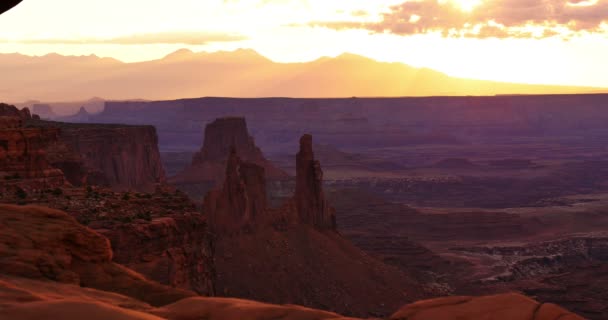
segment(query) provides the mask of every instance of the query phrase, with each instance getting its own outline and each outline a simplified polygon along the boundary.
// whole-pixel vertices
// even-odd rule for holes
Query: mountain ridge
[[[168,100],[189,97],[215,96],[250,97],[270,97],[275,96],[307,98],[350,97],[398,97],[411,96],[528,94],[582,93],[608,91],[608,88],[550,85],[524,84],[457,78],[429,68],[419,68],[397,62],[380,62],[367,57],[350,53],[344,53],[335,57],[324,57],[308,62],[288,63],[274,62],[252,49],[240,49],[233,51],[197,52],[187,49],[180,49],[156,60],[129,63],[111,58],[103,58],[95,55],[65,56],[54,53],[41,56],[30,56],[19,54],[0,54],[0,71],[10,71],[16,76],[0,79],[4,101],[19,102],[30,100],[51,101],[77,101],[96,96],[109,100],[145,99],[154,100]],[[46,72],[40,73],[42,67]]]

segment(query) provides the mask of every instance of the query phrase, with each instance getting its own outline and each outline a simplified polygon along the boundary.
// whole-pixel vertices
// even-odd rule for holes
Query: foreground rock
[[[213,295],[213,253],[211,239],[208,229],[207,218],[198,212],[196,206],[181,192],[160,188],[153,193],[140,193],[116,192],[109,189],[89,187],[67,187],[44,190],[40,193],[32,194],[21,200],[23,204],[30,204],[60,209],[109,239],[113,249],[113,261],[126,266],[161,284],[194,291],[200,294]],[[15,202],[5,195],[0,195],[0,202]]]
[[[118,294],[61,283],[2,276],[0,280],[0,311],[3,317],[14,320],[37,319],[46,319],[51,313],[54,319],[73,320],[85,319],[94,320],[112,319],[117,320],[193,320],[197,319],[220,320],[357,320],[353,318],[346,318],[334,313],[291,305],[275,305],[240,299],[193,297],[183,299],[171,304],[155,308],[143,302]],[[583,319],[555,305],[538,303],[521,295],[506,294],[497,296],[481,297],[455,297],[422,301],[405,306],[392,316],[389,320],[476,320],[483,319],[506,320],[579,320]]]
[[[63,212],[47,208],[32,206],[24,206],[0,205],[0,274],[39,280],[49,280],[123,294],[154,305],[163,305],[193,295],[190,291],[175,289],[150,281],[141,275],[112,261],[112,251],[108,239],[97,233],[77,223],[74,219]]]
[[[583,318],[573,314],[558,306],[549,303],[543,304],[521,295],[512,293],[492,296],[476,297],[453,297],[443,298],[421,301],[408,305],[404,307],[389,318],[392,320],[432,320],[481,319],[504,320],[526,319],[539,320],[579,320]]]
[[[64,212],[41,207],[0,205],[0,318],[17,320],[34,319],[46,319],[50,314],[55,319],[79,319],[158,320],[162,319],[177,320],[197,319],[226,320],[236,319],[251,320],[291,319],[297,320],[347,319],[335,313],[290,305],[274,305],[240,299],[195,297],[194,293],[165,286],[148,280],[139,274],[112,261],[112,252],[108,240],[99,234],[79,224]],[[475,298],[467,297],[455,297],[423,301],[404,307],[392,316],[391,320],[403,319],[434,320],[448,319],[471,320],[481,319],[542,320],[574,320],[583,319],[553,305],[537,303],[521,295],[509,294],[496,296]],[[305,288],[296,283],[279,283],[294,292]],[[373,297],[377,292],[367,291],[368,297]],[[317,295],[324,291],[311,288]],[[353,303],[349,308],[359,308]],[[344,268],[345,273],[351,268]]]

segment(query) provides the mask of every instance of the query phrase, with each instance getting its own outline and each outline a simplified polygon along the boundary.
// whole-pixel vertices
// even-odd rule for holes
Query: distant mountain
[[[388,96],[474,95],[576,93],[598,92],[598,88],[516,84],[454,78],[430,69],[416,68],[400,63],[386,63],[351,54],[344,54],[334,58],[324,57],[308,63],[276,63],[252,50],[242,49],[230,52],[196,53],[186,49],[181,49],[158,60],[133,63],[124,63],[114,59],[91,56],[63,56],[56,54],[34,57],[17,54],[0,54],[0,73],[8,76],[0,78],[0,96],[5,101],[19,102],[33,99],[45,101],[76,101],[98,96],[108,99],[170,99],[207,96],[258,97],[267,96],[314,97]]]

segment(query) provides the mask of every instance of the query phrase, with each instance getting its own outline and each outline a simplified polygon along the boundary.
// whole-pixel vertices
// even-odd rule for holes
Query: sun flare
[[[462,11],[467,12],[471,12],[475,7],[479,6],[482,2],[482,0],[453,0],[453,1]]]

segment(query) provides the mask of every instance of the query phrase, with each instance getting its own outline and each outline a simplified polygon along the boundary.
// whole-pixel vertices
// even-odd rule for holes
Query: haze
[[[604,0],[582,1],[553,0],[544,2],[503,0],[462,0],[409,2],[397,0],[365,1],[276,0],[256,1],[196,1],[192,0],[154,1],[135,0],[125,1],[28,0],[3,15],[0,21],[0,52],[39,55],[54,53],[65,55],[96,55],[131,62],[159,59],[181,48],[211,52],[221,50],[252,49],[275,62],[297,62],[312,61],[324,56],[334,57],[346,52],[357,54],[382,62],[400,62],[416,67],[430,68],[454,77],[534,84],[552,84],[601,88],[608,87],[606,56],[608,56],[608,2]],[[459,92],[470,95],[476,92]]]

